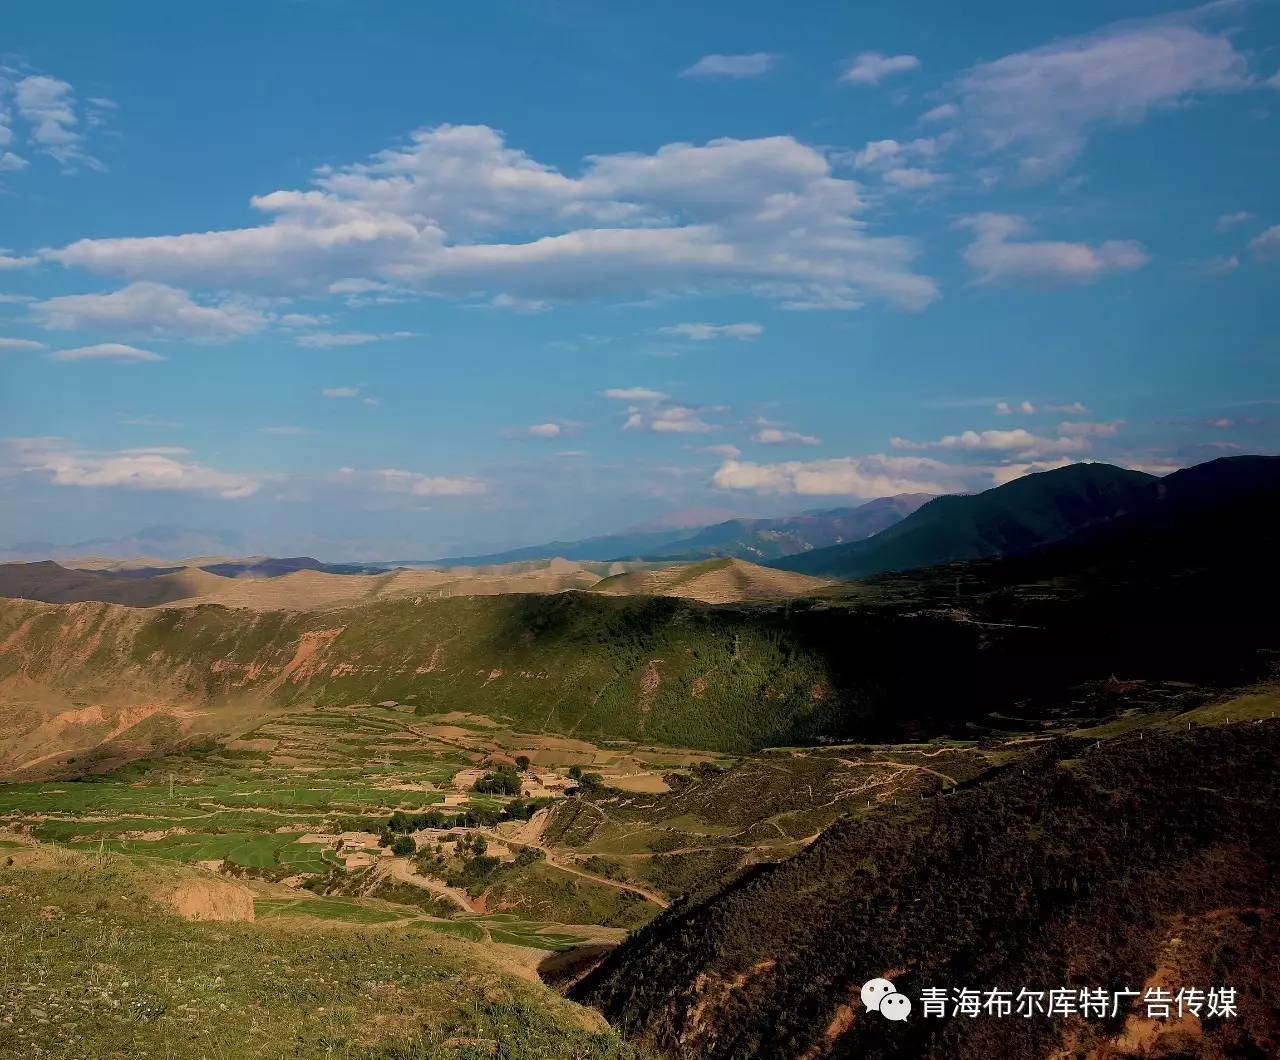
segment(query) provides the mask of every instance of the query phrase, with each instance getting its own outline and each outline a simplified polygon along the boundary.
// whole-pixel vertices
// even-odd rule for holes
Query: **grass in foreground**
[[[88,856],[40,847],[34,857],[21,851],[12,866],[0,867],[0,1055],[29,1057],[228,1058],[340,1057],[373,1060],[588,1058],[635,1060],[641,1055],[604,1029],[589,1030],[588,1015],[539,985],[508,978],[476,948],[441,933],[382,926],[275,919],[249,923],[191,923],[170,915],[148,898],[159,886],[182,878],[183,870],[164,864],[141,870],[117,856]]]

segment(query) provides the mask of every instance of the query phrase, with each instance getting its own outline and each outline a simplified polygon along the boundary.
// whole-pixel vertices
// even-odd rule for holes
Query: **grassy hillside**
[[[136,737],[145,721],[159,744],[174,737],[173,711],[206,711],[201,727],[237,704],[276,705],[398,702],[425,714],[465,709],[528,730],[736,751],[805,740],[919,739],[1006,727],[1011,716],[1024,726],[1096,698],[1100,717],[1130,696],[1145,704],[1156,693],[1191,698],[1265,676],[1280,638],[1274,601],[1280,582],[1272,541],[1278,492],[1170,517],[1167,525],[1039,551],[1014,559],[889,576],[846,588],[842,599],[790,601],[766,606],[708,606],[688,600],[584,593],[432,599],[414,596],[319,612],[244,611],[215,606],[148,611],[91,603],[60,605],[0,600],[0,728],[11,748],[24,731],[77,724],[100,734],[120,728],[107,706],[134,711],[126,728]],[[1120,677],[1096,694],[1082,688]],[[55,731],[37,752],[55,750]]]
[[[520,980],[480,948],[433,931],[416,930],[392,923],[356,924],[282,916],[250,922],[191,922],[177,917],[158,896],[193,885],[236,889],[202,874],[167,866],[137,867],[121,856],[86,856],[8,840],[0,851],[0,930],[6,939],[3,982],[0,986],[0,1055],[19,1057],[195,1056],[256,1059],[333,1056],[356,1060],[474,1060],[478,1057],[636,1060],[640,1053],[538,984]]]
[[[779,614],[715,611],[678,601],[571,595],[389,601],[323,613],[244,612],[211,606],[180,610],[138,611],[98,604],[59,606],[10,601],[0,602],[0,680],[55,687],[82,703],[132,687],[141,699],[157,693],[194,703],[253,697],[266,702],[334,704],[394,700],[431,712],[463,710],[507,718],[522,728],[598,736],[626,736],[670,744],[730,749],[789,739],[821,726],[838,704],[823,650],[792,633]]]
[[[1174,732],[1147,731],[1106,741],[1059,740],[953,794],[893,804],[835,825],[808,849],[779,865],[751,870],[720,894],[674,907],[628,941],[577,987],[572,996],[599,1007],[623,1032],[674,1057],[848,1057],[983,1060],[995,1056],[1135,1055],[1120,1046],[1149,1037],[1159,1056],[1256,1057],[1273,1055],[1280,1033],[1273,972],[1280,957],[1280,837],[1272,823],[1280,797],[1280,722],[1263,721]],[[865,1018],[857,995],[864,980],[884,975],[917,1000],[921,987],[1139,987],[1157,977],[1174,988],[1230,983],[1240,990],[1239,1018],[1168,1028],[1117,1019],[922,1019],[896,1024]]]
[[[779,568],[830,578],[853,579],[888,571],[921,568],[944,563],[1014,553],[1064,538],[1076,530],[1133,509],[1154,477],[1104,464],[1078,464],[1057,470],[1033,474],[976,495],[938,497],[890,528],[864,541],[817,550],[774,562]]]

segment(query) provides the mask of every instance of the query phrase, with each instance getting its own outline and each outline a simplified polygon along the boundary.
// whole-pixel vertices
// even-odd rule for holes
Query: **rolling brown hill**
[[[815,594],[831,584],[828,580],[763,567],[742,560],[725,558],[648,570],[638,570],[604,579],[594,586],[593,591],[613,595],[648,595],[676,597],[714,604],[776,600]]]
[[[582,565],[562,560],[531,564],[516,564],[506,567],[456,569],[449,571],[403,568],[379,574],[336,574],[304,569],[272,578],[224,577],[195,567],[124,569],[69,569],[51,561],[0,564],[0,596],[54,603],[93,601],[136,607],[189,607],[213,604],[256,610],[309,610],[348,606],[393,597],[489,596],[516,593],[553,593],[593,587],[601,578],[601,564]]]
[[[0,596],[56,603],[91,601],[122,604],[133,607],[161,606],[217,592],[227,580],[192,567],[185,567],[148,576],[108,571],[69,569],[50,560],[30,563],[0,563]]]

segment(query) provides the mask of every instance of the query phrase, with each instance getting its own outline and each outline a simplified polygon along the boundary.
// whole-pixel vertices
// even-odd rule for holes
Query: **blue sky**
[[[907,16],[897,4],[422,4],[342,1],[108,5],[54,1],[7,11],[0,84],[0,544],[116,536],[156,522],[234,531],[253,550],[362,558],[431,556],[597,533],[692,512],[766,514],[847,504],[892,492],[976,489],[1076,459],[1105,460],[1159,472],[1234,452],[1275,452],[1280,434],[1280,181],[1280,11],[1275,4],[921,4]]]

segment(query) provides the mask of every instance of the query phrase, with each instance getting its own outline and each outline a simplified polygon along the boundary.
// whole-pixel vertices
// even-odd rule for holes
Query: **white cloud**
[[[267,325],[267,318],[260,310],[233,300],[211,305],[199,304],[185,291],[161,283],[140,281],[110,293],[57,296],[32,305],[29,312],[47,330],[102,330],[153,337],[176,337],[209,342],[228,341],[257,332]]]
[[[78,128],[79,123],[74,92],[71,85],[56,78],[43,75],[29,75],[14,82],[12,89],[15,111],[29,126],[27,141],[30,149],[53,158],[66,170],[73,170],[81,165],[99,170],[105,167],[85,150],[83,136]]]
[[[563,432],[563,427],[559,423],[552,421],[535,424],[527,428],[527,434],[532,437],[552,439],[560,437]]]
[[[330,322],[331,318],[323,314],[295,313],[290,312],[279,315],[276,319],[276,323],[287,328],[319,327]]]
[[[1155,476],[1161,477],[1183,469],[1187,465],[1166,459],[1155,459],[1137,460],[1127,459],[1119,462],[1121,466],[1137,471],[1142,471]]]
[[[108,342],[74,348],[58,350],[48,355],[51,359],[61,361],[94,360],[107,360],[123,362],[162,362],[168,358],[154,352],[125,344]]]
[[[703,420],[698,410],[682,406],[670,406],[659,409],[649,422],[649,430],[660,433],[707,433],[713,431],[714,427]]]
[[[1059,435],[1067,437],[1114,437],[1124,422],[1123,420],[1100,422],[1076,421],[1065,421],[1058,424],[1057,429]]]
[[[730,444],[719,444],[704,447],[701,451],[716,455],[726,459],[735,459],[741,456],[742,452],[737,446]]]
[[[921,116],[921,120],[927,122],[937,122],[948,121],[956,117],[959,112],[959,107],[953,103],[945,103],[934,107],[927,111]]]
[[[1224,275],[1232,273],[1239,268],[1240,260],[1237,255],[1229,255],[1225,256],[1218,256],[1207,259],[1200,263],[1199,268],[1202,273],[1208,275]]]
[[[1047,412],[1070,415],[1083,415],[1088,413],[1088,408],[1082,403],[1077,401],[1061,404],[1047,404],[1042,409]]]
[[[297,336],[295,341],[298,346],[309,348],[335,348],[362,345],[414,337],[415,333],[408,331],[399,331],[390,333],[346,332],[314,332]]]
[[[261,432],[264,433],[279,436],[300,436],[313,433],[311,428],[294,425],[273,425],[260,428]]]
[[[958,434],[948,435],[934,441],[918,442],[899,437],[892,438],[891,443],[895,448],[908,449],[926,449],[930,448],[969,452],[989,451],[1017,453],[1026,456],[1040,456],[1054,453],[1083,451],[1088,448],[1088,440],[1082,436],[1077,436],[1050,438],[1036,435],[1023,428],[1005,430],[967,430]]]
[[[882,177],[885,182],[904,189],[913,190],[919,190],[935,186],[946,181],[946,177],[942,174],[928,170],[910,167],[898,167],[886,171]]]
[[[416,496],[461,496],[482,494],[488,490],[485,481],[465,476],[448,476],[430,475],[399,469],[380,469],[368,473],[368,477],[379,489],[395,493],[404,493]]]
[[[115,487],[131,489],[206,493],[229,499],[248,497],[260,488],[261,480],[254,476],[217,470],[186,459],[188,451],[178,447],[134,448],[101,452],[76,450],[61,438],[9,439],[6,446],[15,467],[26,472],[42,475],[55,485],[71,487]]]
[[[755,442],[768,445],[783,444],[817,445],[821,444],[821,439],[815,436],[805,434],[771,425],[764,425],[752,437]]]
[[[870,168],[879,164],[896,159],[903,153],[904,147],[899,141],[892,139],[883,139],[876,141],[870,141],[859,151],[854,154],[852,161],[856,168]]]
[[[33,340],[10,337],[0,337],[0,350],[40,350],[46,348],[46,344]]]
[[[0,270],[6,270],[30,267],[38,264],[39,259],[34,257],[18,256],[10,255],[0,250]]]
[[[874,297],[908,309],[919,309],[937,297],[935,281],[912,271],[917,247],[909,238],[872,234],[859,215],[866,209],[854,182],[834,176],[826,154],[789,136],[668,144],[653,152],[588,156],[580,176],[569,176],[506,145],[500,133],[486,126],[443,126],[416,131],[408,145],[380,152],[368,162],[317,171],[309,190],[272,192],[251,201],[270,220],[254,227],[143,238],[85,239],[47,254],[60,263],[115,275],[205,287],[285,291],[320,290],[357,280],[455,296],[499,295],[535,300],[630,296],[714,286],[748,289],[787,300],[855,304]]]
[[[921,65],[917,57],[906,54],[887,56],[877,52],[865,52],[858,55],[847,67],[841,77],[842,82],[864,85],[877,85],[887,77],[917,69]]]
[[[1061,171],[1077,156],[1095,127],[1138,123],[1153,109],[1172,106],[1207,93],[1239,90],[1251,84],[1245,57],[1236,50],[1228,33],[1213,33],[1199,24],[1225,5],[1214,4],[1168,17],[1114,23],[1088,35],[1067,38],[978,65],[961,75],[954,85],[960,123],[988,150],[1014,153],[1024,179],[1044,179]]]
[[[632,387],[628,388],[612,388],[601,391],[602,396],[615,400],[649,402],[654,401],[663,401],[669,398],[667,394],[659,390],[643,387]]]
[[[726,460],[713,476],[714,485],[721,489],[750,491],[763,494],[836,495],[869,498],[916,492],[938,493],[947,492],[943,482],[955,474],[956,470],[941,462],[925,458],[897,457],[876,454],[871,456],[838,458],[805,462],[794,461],[775,464],[761,464],[733,459]]]
[[[321,395],[328,398],[344,399],[360,397],[361,388],[350,386],[340,386],[322,389]]]
[[[489,308],[504,309],[512,312],[528,314],[545,312],[550,307],[550,303],[544,299],[521,298],[503,292],[492,297],[486,304]]]
[[[857,169],[877,171],[886,184],[908,190],[921,190],[945,182],[948,178],[943,174],[914,163],[929,162],[937,158],[950,143],[952,137],[948,134],[942,137],[923,138],[902,142],[892,139],[870,141],[852,156],[852,163]]]
[[[1250,241],[1249,247],[1260,259],[1267,260],[1280,256],[1280,225],[1273,225]]]
[[[741,79],[760,76],[770,71],[775,66],[777,58],[775,53],[760,52],[741,54],[707,54],[678,75],[685,78],[718,78]]]
[[[1144,266],[1151,258],[1139,242],[1128,240],[1113,240],[1094,245],[1080,242],[1021,240],[1013,238],[1028,233],[1031,228],[1022,217],[1010,214],[985,213],[969,217],[961,223],[973,230],[974,238],[963,254],[965,261],[978,274],[978,283],[989,283],[1032,280],[1056,282],[1089,282],[1106,273],[1132,271]]]
[[[746,322],[718,325],[708,323],[692,322],[660,327],[656,330],[662,334],[675,336],[697,341],[708,341],[720,338],[753,339],[764,333],[765,327],[758,323]]]
[[[1232,213],[1224,214],[1218,217],[1214,227],[1216,231],[1220,232],[1225,231],[1240,224],[1253,219],[1255,215],[1251,212],[1247,211],[1240,211]]]
[[[1007,401],[998,401],[994,407],[995,413],[999,415],[1012,415],[1016,411],[1024,415],[1033,415],[1036,411],[1036,407],[1031,401],[1023,400],[1015,405]]]

